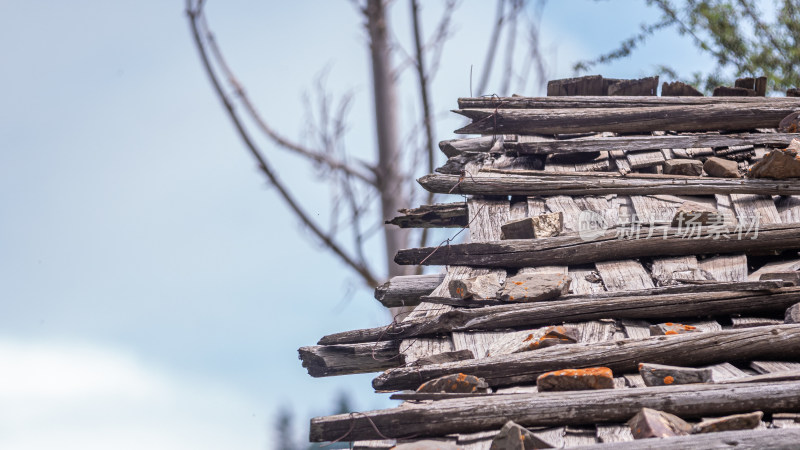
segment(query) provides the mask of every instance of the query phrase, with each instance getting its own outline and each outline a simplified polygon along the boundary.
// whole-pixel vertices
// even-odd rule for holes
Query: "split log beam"
[[[797,448],[797,444],[800,440],[800,428],[786,428],[784,429],[745,430],[698,434],[660,439],[646,439],[624,442],[615,442],[598,445],[572,447],[571,450],[672,450],[676,449],[691,450],[727,449],[733,448],[740,450],[780,449],[787,450]]]
[[[398,276],[392,278],[388,281],[375,289],[375,298],[387,308],[409,306],[414,306],[420,303],[421,297],[430,295],[441,283],[444,279],[445,274],[438,274]]]
[[[508,395],[462,399],[444,400],[428,404],[403,406],[398,408],[314,418],[311,422],[310,437],[311,442],[331,441],[345,436],[349,440],[376,439],[385,436],[393,438],[431,436],[499,429],[506,421],[511,420],[525,427],[625,422],[644,406],[688,418],[749,412],[759,410],[768,413],[794,411],[800,407],[800,382],[779,383],[758,383],[742,385],[689,385],[649,388]]]
[[[800,133],[740,133],[738,134],[697,134],[689,135],[645,136],[602,137],[580,138],[568,140],[555,140],[526,142],[507,142],[504,148],[522,154],[561,154],[584,153],[613,150],[620,150],[624,152],[661,149],[684,148],[725,147],[748,145],[765,145],[786,146],[794,139],[800,138]]]
[[[659,97],[655,96],[627,97],[587,96],[561,96],[559,97],[500,97],[458,98],[458,105],[459,109],[549,109],[592,108],[623,108],[710,105],[730,105],[735,104],[739,107],[780,105],[800,107],[800,99],[795,97],[716,97]]]
[[[463,177],[456,175],[432,174],[421,177],[418,181],[426,190],[437,193],[497,196],[517,195],[524,196],[585,195],[657,195],[661,194],[684,195],[749,194],[776,195],[800,195],[800,179],[773,180],[769,179],[726,179],[722,178],[648,174],[629,174],[623,177],[613,173],[577,172],[571,174],[535,171],[506,171],[484,170],[479,175]]]
[[[490,386],[494,387],[536,382],[536,378],[545,372],[567,368],[608,367],[617,373],[634,372],[640,362],[686,366],[708,365],[720,362],[760,359],[774,357],[779,359],[800,358],[800,325],[778,325],[735,330],[727,330],[654,337],[638,340],[625,340],[555,346],[533,351],[444,364],[409,368],[399,368],[381,375],[373,380],[373,387],[378,391],[414,389],[422,382],[453,373],[466,373],[485,379]]]
[[[303,367],[307,368],[309,374],[313,377],[321,377],[360,373],[376,372],[403,365],[404,362],[399,350],[400,344],[399,340],[385,342],[342,345],[313,346],[299,348],[299,356]]]
[[[382,327],[342,332],[326,336],[319,340],[319,345],[345,344],[393,339],[407,339],[413,337],[458,331],[497,330],[508,328],[553,325],[569,322],[579,322],[604,318],[627,319],[671,319],[692,318],[724,314],[747,314],[757,312],[781,312],[800,300],[800,287],[779,288],[769,292],[744,292],[750,283],[719,283],[728,290],[714,292],[715,285],[680,286],[673,288],[659,288],[635,291],[610,292],[600,295],[568,296],[561,300],[541,303],[492,306],[476,309],[457,309],[433,318],[420,318]],[[665,291],[669,294],[656,294]]]
[[[453,203],[449,204],[445,204],[423,205],[417,208],[407,209],[402,209],[399,211],[402,215],[394,218],[385,222],[387,224],[395,225],[401,228],[459,228],[466,227],[468,222],[467,206],[463,203]]]
[[[747,130],[757,128],[776,128],[783,118],[797,110],[798,106],[790,103],[765,106],[732,104],[625,108],[552,109],[548,110],[514,109],[462,109],[453,111],[474,120],[470,124],[454,132],[460,134],[500,134],[504,133],[533,134],[555,134],[605,131],[627,133],[638,133],[665,130],[680,131]]]
[[[677,256],[720,253],[761,252],[768,250],[784,250],[800,248],[800,226],[796,224],[771,224],[761,226],[757,233],[742,234],[740,239],[738,233],[722,234],[716,239],[712,239],[711,227],[706,227],[689,240],[680,234],[679,228],[656,227],[651,237],[646,237],[649,231],[643,225],[640,239],[618,239],[616,230],[607,230],[593,239],[586,240],[576,235],[571,235],[529,240],[510,240],[481,243],[456,244],[445,247],[431,247],[400,250],[395,257],[395,262],[404,265],[465,265],[478,267],[509,268],[535,267],[545,265],[567,265],[586,264],[600,261],[661,256]]]

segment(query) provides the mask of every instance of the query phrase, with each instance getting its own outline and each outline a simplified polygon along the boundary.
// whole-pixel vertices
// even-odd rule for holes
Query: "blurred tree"
[[[299,450],[300,447],[296,444],[293,423],[293,417],[291,409],[284,405],[283,407],[279,408],[274,426],[274,442],[272,448],[275,450]]]
[[[453,17],[459,0],[441,0],[442,11],[431,34],[423,33],[420,3],[416,0],[408,0],[413,50],[408,52],[395,36],[388,9],[394,2],[386,0],[351,0],[364,19],[371,69],[376,145],[374,162],[357,159],[348,154],[343,142],[351,96],[346,94],[336,103],[321,81],[316,85],[317,97],[313,124],[307,136],[315,145],[306,146],[287,138],[269,125],[259,113],[228,65],[206,20],[203,0],[186,0],[186,9],[194,39],[204,67],[215,90],[245,145],[269,183],[275,187],[286,205],[325,247],[335,255],[371,289],[387,277],[408,273],[411,268],[397,265],[392,261],[397,250],[412,246],[410,239],[416,239],[415,245],[426,245],[431,238],[425,230],[411,236],[408,230],[383,226],[383,221],[396,215],[398,209],[418,205],[414,180],[422,173],[431,173],[436,165],[435,112],[428,89],[438,69],[443,48],[452,35]],[[502,94],[508,95],[512,77],[524,88],[530,73],[535,71],[541,86],[546,82],[545,66],[539,51],[538,29],[544,0],[497,0],[497,11],[477,91],[481,96],[494,69],[499,69],[494,61],[503,34],[506,49],[501,78]],[[324,227],[302,207],[289,183],[280,179],[254,135],[256,130],[277,148],[299,155],[321,170],[333,196],[331,226]],[[408,138],[403,139],[398,118],[399,102],[396,88],[401,78],[413,74],[419,96],[403,101],[416,102],[419,115],[413,128],[406,131]],[[386,254],[381,262],[369,261],[364,251],[366,241],[380,230]],[[514,57],[515,43],[521,40],[530,48],[522,59]],[[345,232],[351,235],[348,244],[341,237]],[[515,69],[515,61],[521,61],[523,70]],[[424,202],[433,203],[433,197],[430,193]]]
[[[680,34],[690,37],[696,46],[714,58],[715,65],[709,73],[698,72],[691,75],[691,82],[698,88],[709,91],[723,84],[732,84],[732,77],[747,76],[751,77],[766,76],[771,90],[780,91],[800,85],[800,2],[796,0],[775,0],[770,8],[767,1],[745,0],[647,0],[648,5],[658,8],[662,17],[655,23],[642,25],[638,33],[622,42],[617,48],[592,60],[578,62],[573,68],[578,72],[585,72],[597,65],[610,63],[629,55],[649,37],[660,30],[674,26]],[[666,65],[660,67],[661,72],[674,79],[678,78],[676,72]],[[772,15],[765,12],[771,9]]]

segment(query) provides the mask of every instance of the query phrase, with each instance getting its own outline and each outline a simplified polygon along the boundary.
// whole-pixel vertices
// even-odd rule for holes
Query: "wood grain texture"
[[[594,172],[566,174],[540,171],[491,172],[487,171],[475,176],[462,178],[456,175],[432,174],[421,177],[418,181],[423,188],[434,193],[443,193],[496,196],[501,195],[542,196],[571,195],[645,195],[662,194],[685,195],[745,194],[780,195],[800,195],[800,179],[773,180],[767,179],[743,179],[636,174],[629,174],[623,177],[615,174]]]
[[[721,253],[762,252],[770,250],[784,250],[800,248],[800,226],[793,224],[761,225],[757,235],[751,231],[748,235],[742,229],[741,240],[738,233],[719,234],[719,239],[711,239],[715,233],[708,226],[701,231],[698,238],[685,239],[686,230],[658,227],[649,238],[646,226],[639,239],[618,239],[618,231],[610,230],[592,240],[583,240],[580,236],[570,235],[530,240],[512,240],[452,245],[444,249],[434,247],[400,250],[394,260],[399,264],[450,265],[467,265],[481,267],[500,267],[504,268],[583,264],[619,259],[662,256],[678,256]]]
[[[456,134],[556,134],[607,131],[621,133],[640,133],[664,130],[678,131],[745,130],[756,128],[776,128],[781,120],[796,109],[794,105],[774,103],[766,106],[762,105],[721,104],[651,107],[619,108],[552,109],[462,109],[453,111],[474,120],[471,124],[457,130]]]
[[[735,385],[692,385],[552,393],[496,395],[488,397],[446,400],[420,405],[408,405],[398,408],[314,418],[311,422],[310,441],[317,442],[333,440],[345,435],[350,439],[379,439],[376,429],[386,436],[397,438],[410,435],[421,437],[499,429],[509,419],[525,427],[624,422],[644,407],[660,410],[686,418],[739,413],[761,410],[766,413],[792,411],[800,407],[800,382],[777,383],[758,383]]]
[[[414,306],[420,303],[420,297],[429,295],[443,282],[445,274],[429,274],[427,275],[419,275],[397,276],[376,288],[374,295],[377,300],[387,308],[393,307]]]
[[[595,108],[646,107],[664,106],[738,104],[743,106],[750,105],[764,105],[783,104],[789,107],[794,106],[800,108],[800,99],[787,97],[753,98],[724,98],[702,97],[664,97],[648,96],[626,97],[592,96],[553,96],[549,97],[501,97],[489,98],[485,97],[471,98],[458,98],[459,109],[481,108],[492,109],[500,107],[504,109],[550,109],[573,108]]]
[[[572,448],[576,450],[671,450],[675,449],[692,450],[728,450],[734,448],[738,450],[760,450],[764,449],[787,450],[793,450],[797,448],[797,444],[800,440],[800,428],[788,428],[784,429],[773,429],[734,431],[698,434],[660,439],[645,439],[626,442],[615,442],[607,444]]]
[[[623,373],[635,371],[639,362],[685,366],[693,366],[731,361],[775,358],[779,360],[800,357],[800,325],[780,325],[776,326],[653,337],[641,340],[610,341],[592,344],[577,344],[556,346],[524,353],[437,365],[429,365],[414,369],[400,368],[383,374],[373,380],[373,387],[377,390],[398,390],[416,388],[420,382],[453,373],[468,373],[485,379],[490,386],[506,386],[521,383],[531,383],[542,373],[566,368],[607,367]]]

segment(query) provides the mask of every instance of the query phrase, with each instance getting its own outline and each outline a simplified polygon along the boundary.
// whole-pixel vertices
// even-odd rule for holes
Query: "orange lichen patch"
[[[525,342],[529,341],[533,339],[533,334],[530,334],[522,341]]]
[[[677,335],[678,333],[677,331],[673,330],[669,330],[665,332],[665,335]]]
[[[524,284],[524,282],[522,281],[517,281],[513,282],[514,284],[519,286],[520,285]]]
[[[437,393],[471,393],[480,391],[483,392],[488,387],[483,379],[470,375],[459,373],[445,376],[426,382],[419,386],[416,392]]]
[[[668,326],[672,326],[675,325],[671,322],[666,322],[665,325]]]
[[[696,328],[695,326],[685,325],[683,325],[683,328],[688,331],[693,330],[697,329]]]
[[[537,386],[539,386],[539,390],[571,390],[602,389],[613,388],[613,373],[610,368],[604,367],[592,367],[594,368],[576,369],[564,369],[550,372],[540,375],[537,379]]]
[[[514,297],[513,296],[509,296],[510,301],[511,300],[514,300]]]
[[[638,365],[638,369],[641,370],[643,366],[643,363],[639,363]]]
[[[666,385],[672,384],[674,382],[674,378],[671,376],[665,376],[663,380]]]
[[[457,380],[460,381],[465,381],[467,377],[468,376],[462,373],[459,373],[457,376]]]

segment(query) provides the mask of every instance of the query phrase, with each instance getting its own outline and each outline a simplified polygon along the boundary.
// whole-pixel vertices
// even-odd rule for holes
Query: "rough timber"
[[[613,93],[650,91],[658,79],[619,80],[596,76],[553,82],[550,90],[592,95],[559,97],[459,98],[459,112],[473,121],[457,132],[483,134],[439,143],[449,163],[419,181],[430,192],[471,196],[467,200],[403,210],[390,226],[422,228],[469,228],[469,241],[440,247],[401,250],[396,259],[403,264],[446,265],[443,273],[393,278],[376,290],[376,298],[387,307],[417,305],[404,320],[379,328],[348,331],[322,337],[317,345],[300,349],[300,356],[312,377],[383,371],[372,384],[380,391],[407,390],[395,396],[407,402],[398,408],[313,419],[311,441],[353,440],[356,448],[389,448],[397,443],[433,438],[469,450],[487,449],[506,421],[513,420],[556,448],[730,448],[794,448],[800,437],[800,329],[797,320],[800,286],[796,286],[800,261],[800,179],[752,179],[742,176],[768,152],[786,147],[798,134],[776,132],[780,120],[800,108],[800,99],[791,97],[703,97],[617,96]],[[503,283],[508,276],[566,273],[572,281],[569,294],[548,302],[520,303],[450,298],[450,281],[491,274]],[[635,441],[626,422],[644,406],[675,414],[687,421],[760,411],[765,414],[758,428]],[[613,369],[615,389],[537,393],[536,377],[545,371],[603,366]],[[563,213],[563,231],[558,237],[503,241],[500,226],[510,221],[556,212]],[[646,387],[639,370],[639,363],[704,369],[712,378],[706,383]],[[485,394],[412,393],[423,381],[458,372],[483,377],[493,391]],[[707,229],[693,234],[670,227],[679,208],[689,204],[715,212],[715,224],[727,237],[715,239]],[[735,161],[740,178],[663,174],[663,168],[714,157]],[[577,343],[530,350],[528,341],[545,337],[554,325],[577,337]],[[603,226],[585,240],[586,217]],[[763,91],[763,80],[743,79],[736,87],[750,83]],[[662,332],[678,327],[689,332],[675,336]],[[730,233],[737,229],[750,231],[743,240]],[[752,238],[754,217],[758,223],[758,235]]]

